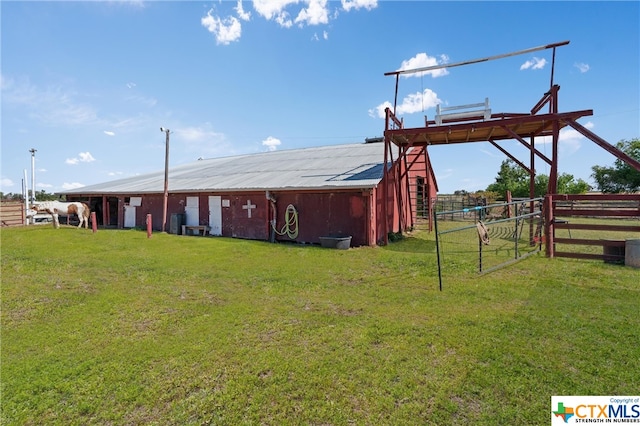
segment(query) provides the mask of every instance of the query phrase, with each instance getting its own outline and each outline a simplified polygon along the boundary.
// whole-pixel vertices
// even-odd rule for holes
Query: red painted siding
[[[222,207],[223,235],[236,238],[240,238],[262,240],[268,240],[269,235],[268,222],[268,203],[264,192],[233,195],[223,195],[221,200],[229,200],[229,207]]]
[[[285,225],[285,216],[288,204],[293,205],[297,212],[298,233],[294,242],[318,244],[320,236],[352,236],[352,246],[383,244],[386,230],[383,213],[384,193],[381,182],[377,188],[303,191],[275,191],[271,193],[275,200],[275,218],[271,203],[264,191],[232,193],[191,193],[169,194],[166,230],[170,231],[171,215],[184,214],[187,197],[197,196],[199,200],[198,214],[200,225],[209,225],[209,196],[221,196],[222,236],[261,240],[269,240],[272,233],[271,221],[275,219],[275,229],[280,232]],[[107,194],[103,196],[75,194],[69,200],[77,199],[91,202],[92,206],[103,206],[99,223],[117,224],[118,228],[124,228],[124,205],[131,196],[142,196],[142,203],[136,210],[136,227],[144,227],[147,215],[152,214],[152,227],[154,231],[162,230],[163,194]],[[411,206],[405,180],[400,176],[400,185],[395,185],[401,173],[391,173],[388,180],[387,219],[390,232],[397,232],[408,226],[407,218],[411,218]],[[426,167],[410,166],[409,185],[415,184],[415,176],[426,174]],[[289,236],[275,234],[275,241],[290,241]],[[433,187],[430,192],[435,195],[436,191]]]
[[[369,206],[369,191],[354,190],[347,192],[303,192],[299,193],[277,192],[272,193],[276,199],[276,230],[281,231],[285,225],[285,219],[286,209],[289,204],[293,205],[298,213],[298,235],[295,241],[302,243],[319,243],[320,236],[352,236],[352,246],[367,245],[371,243],[367,232],[369,226],[367,222]],[[276,240],[284,241],[291,239],[285,235],[277,235]]]

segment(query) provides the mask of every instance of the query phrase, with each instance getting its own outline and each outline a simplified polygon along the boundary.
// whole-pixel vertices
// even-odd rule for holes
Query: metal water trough
[[[332,248],[345,250],[350,248],[352,236],[340,237],[332,237],[328,236],[326,237],[319,237],[320,241],[322,247],[328,248]]]

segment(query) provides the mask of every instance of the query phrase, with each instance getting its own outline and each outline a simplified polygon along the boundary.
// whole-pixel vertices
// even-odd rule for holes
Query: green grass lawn
[[[488,424],[549,425],[552,395],[637,395],[640,383],[640,270],[623,266],[534,255],[518,263],[485,275],[450,267],[444,291],[439,292],[434,235],[421,231],[386,247],[367,247],[345,250],[220,238],[185,237],[156,233],[149,240],[143,231],[102,230],[95,232],[66,227],[57,230],[48,227],[2,228],[1,396],[3,425],[98,425],[305,424],[313,425]]]

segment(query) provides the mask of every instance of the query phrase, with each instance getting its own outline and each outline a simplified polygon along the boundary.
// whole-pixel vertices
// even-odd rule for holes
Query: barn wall
[[[223,202],[222,212],[222,235],[229,237],[262,240],[269,240],[269,207],[265,192],[248,192],[250,193],[230,194],[221,194],[221,198]],[[228,200],[228,207],[223,201]]]
[[[275,227],[279,232],[284,228],[287,205],[292,204],[298,213],[298,235],[293,242],[318,244],[321,236],[352,235],[352,246],[374,245],[381,241],[381,237],[384,227],[376,220],[382,217],[382,191],[374,189],[354,190],[296,192],[290,191],[277,191],[270,193],[275,199]],[[209,225],[209,196],[220,195],[222,203],[222,236],[270,241],[272,233],[271,221],[274,217],[274,213],[267,195],[264,191],[233,193],[190,193],[168,194],[167,231],[169,231],[172,214],[184,214],[188,197],[197,196],[199,200],[199,225]],[[123,228],[125,206],[133,195],[142,197],[141,205],[136,208],[135,227],[145,227],[147,214],[152,214],[152,229],[159,232],[162,228],[163,194],[109,194],[110,205],[116,206],[107,218],[119,228]],[[74,194],[74,200],[90,200],[93,206],[100,205],[101,196]],[[292,241],[288,236],[275,234],[274,239],[278,241]],[[390,216],[394,215],[392,208]]]
[[[422,177],[425,183],[423,188],[425,200],[436,197],[437,191],[437,185],[430,170],[424,151],[413,149],[406,154],[406,160],[402,157],[396,160],[387,174],[387,197],[385,201],[384,178],[377,189],[376,202],[376,221],[375,219],[377,244],[384,244],[385,228],[391,233],[401,233],[410,230],[417,222],[417,178]],[[386,223],[384,217],[385,205],[387,214]]]
[[[298,215],[298,235],[295,239],[296,242],[318,244],[320,236],[352,236],[352,246],[370,245],[376,242],[370,234],[371,227],[369,221],[371,217],[371,190],[358,190],[346,191],[342,190],[338,192],[272,192],[276,199],[276,230],[281,231],[285,225],[285,218],[287,207],[290,203],[296,208]],[[292,241],[287,235],[276,235],[276,241]]]
[[[373,222],[375,229],[376,244],[380,245],[384,245],[385,230],[387,225],[390,232],[401,232],[398,198],[398,191],[396,185],[396,174],[392,171],[388,176],[387,189],[387,199],[385,200],[384,180],[377,186],[375,193],[375,219]],[[385,201],[386,203],[387,220],[385,223],[384,212]],[[406,208],[406,196],[403,204]],[[402,191],[401,194],[405,195],[407,191]]]
[[[407,159],[410,189],[409,192],[411,199],[411,209],[406,211],[410,216],[415,224],[417,217],[417,205],[432,202],[428,199],[434,199],[437,195],[437,185],[434,178],[433,171],[429,169],[429,166],[425,160],[425,153],[419,149],[413,149],[407,155]],[[423,200],[417,200],[418,193],[417,188],[417,180],[419,176],[424,179],[423,195]],[[403,188],[406,193],[406,183]]]
[[[166,230],[169,231],[171,216],[175,214],[186,214],[187,197],[198,197],[198,216],[200,225],[209,225],[209,196],[216,195],[222,196],[222,235],[230,237],[265,240],[269,238],[268,210],[269,206],[265,193],[261,191],[236,194],[220,193],[191,193],[169,194],[167,206],[167,221]],[[92,210],[100,213],[99,224],[106,220],[119,228],[124,228],[125,206],[130,204],[131,197],[142,197],[141,205],[135,208],[135,227],[145,227],[147,214],[152,214],[152,230],[157,231],[162,230],[162,222],[164,203],[164,194],[111,194],[107,197],[110,202],[106,206],[114,206],[109,215],[104,214],[101,204],[102,197],[94,195],[75,195],[69,199],[75,201],[84,201],[91,200]]]

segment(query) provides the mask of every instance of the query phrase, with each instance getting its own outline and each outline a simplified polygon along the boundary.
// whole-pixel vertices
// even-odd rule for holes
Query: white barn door
[[[136,206],[125,205],[124,208],[124,227],[127,228],[134,228],[136,225]]]
[[[185,212],[186,216],[186,226],[199,226],[199,197],[187,197],[186,202]]]
[[[222,217],[221,200],[221,196],[209,196],[209,217],[210,235],[218,236],[222,235]]]

